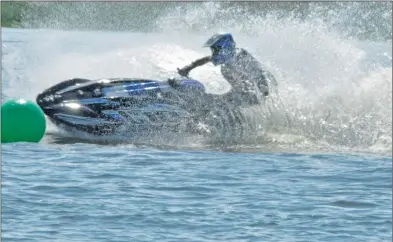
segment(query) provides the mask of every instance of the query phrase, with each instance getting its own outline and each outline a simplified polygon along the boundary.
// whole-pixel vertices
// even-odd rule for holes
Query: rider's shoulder
[[[243,48],[237,48],[236,53],[237,58],[242,59],[254,59],[253,55],[250,52]]]
[[[236,51],[237,55],[241,56],[244,55],[250,55],[250,54],[246,49],[242,48],[236,48]]]

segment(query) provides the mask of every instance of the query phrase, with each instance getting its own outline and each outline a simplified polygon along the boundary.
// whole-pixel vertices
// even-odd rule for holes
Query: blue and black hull
[[[142,79],[118,78],[91,80],[77,78],[64,81],[46,90],[37,96],[37,103],[53,123],[67,130],[77,130],[96,135],[110,135],[120,130],[130,132],[155,132],[162,129],[174,131],[179,130],[179,126],[190,125],[209,109],[203,106],[211,95],[206,94],[204,86],[198,81],[188,79],[161,81]]]

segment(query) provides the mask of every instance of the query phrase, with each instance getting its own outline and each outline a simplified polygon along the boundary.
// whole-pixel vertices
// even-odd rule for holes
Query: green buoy
[[[2,104],[1,111],[1,143],[18,142],[39,142],[44,135],[46,128],[46,123],[45,116],[43,112],[39,106],[34,102],[22,99],[14,99],[6,102]]]

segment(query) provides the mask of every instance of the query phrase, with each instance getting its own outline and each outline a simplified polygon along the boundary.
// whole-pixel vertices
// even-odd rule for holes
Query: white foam
[[[391,53],[391,43],[378,43],[344,39],[339,33],[329,30],[322,22],[315,19],[301,23],[292,19],[278,19],[274,16],[260,17],[248,17],[246,21],[220,21],[216,27],[207,24],[224,12],[218,3],[208,3],[205,9],[189,8],[186,13],[174,11],[156,21],[160,24],[159,33],[116,33],[72,31],[49,31],[43,30],[39,33],[29,32],[25,40],[28,46],[11,50],[4,58],[8,80],[8,86],[3,92],[10,96],[20,96],[31,99],[44,89],[62,80],[74,77],[93,78],[120,77],[165,78],[176,74],[176,69],[210,53],[202,44],[212,33],[219,31],[228,31],[233,33],[238,45],[247,49],[257,57],[276,76],[279,86],[279,95],[274,103],[269,105],[270,111],[251,112],[250,119],[254,126],[262,126],[261,132],[249,134],[251,140],[258,142],[253,136],[275,137],[268,140],[285,145],[307,144],[312,147],[318,143],[326,146],[358,149],[391,150],[392,114],[392,83],[391,56],[386,65],[386,53]],[[205,84],[210,93],[224,93],[232,87],[221,77],[218,67],[209,64],[192,71],[191,75]],[[378,45],[378,51],[372,49]],[[366,61],[373,59],[372,64]]]

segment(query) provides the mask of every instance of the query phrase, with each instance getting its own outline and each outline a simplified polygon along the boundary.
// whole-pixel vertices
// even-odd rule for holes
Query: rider
[[[272,74],[262,68],[261,64],[248,52],[242,48],[237,48],[234,40],[231,34],[227,33],[225,34],[215,34],[205,43],[204,47],[211,47],[212,55],[201,58],[182,68],[177,71],[182,76],[188,76],[189,72],[196,67],[201,66],[211,61],[215,65],[221,65],[221,72],[223,76],[232,86],[232,90],[228,96],[244,104],[245,100],[252,104],[258,104],[258,91],[264,96],[269,96],[269,82],[276,84],[276,82]]]

